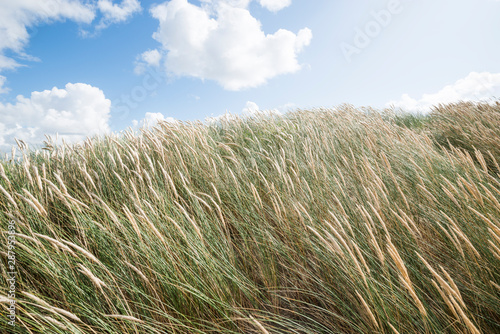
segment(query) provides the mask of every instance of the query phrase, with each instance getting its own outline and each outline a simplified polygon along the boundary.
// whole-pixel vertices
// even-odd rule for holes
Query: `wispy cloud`
[[[0,72],[14,69],[23,65],[22,61],[40,61],[35,55],[29,55],[24,52],[30,38],[28,28],[32,28],[44,23],[49,23],[57,21],[70,20],[80,24],[91,24],[98,16],[102,17],[95,27],[96,31],[102,30],[112,24],[123,22],[142,9],[138,0],[123,0],[120,4],[116,4],[109,0],[24,0],[22,1],[0,1]],[[11,51],[8,57],[6,51]]]
[[[6,81],[6,77],[1,75],[0,76],[0,94],[6,93],[10,90],[8,88],[4,87]]]
[[[27,28],[40,24],[60,20],[69,19],[81,23],[91,23],[95,17],[95,13],[91,5],[85,2],[65,0],[27,0],[25,1],[4,1],[0,2],[0,70],[12,69],[21,65],[15,60],[4,55],[5,51],[10,50],[19,55],[24,55],[23,51],[29,40],[29,34]]]

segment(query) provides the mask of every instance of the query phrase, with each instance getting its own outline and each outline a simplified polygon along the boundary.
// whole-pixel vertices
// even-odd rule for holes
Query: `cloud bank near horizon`
[[[399,100],[394,100],[387,103],[385,107],[392,107],[409,112],[422,113],[427,113],[431,111],[432,107],[441,104],[447,104],[462,101],[480,101],[487,102],[500,97],[500,73],[480,72],[471,72],[467,77],[458,80],[454,83],[446,86],[436,93],[425,94],[419,99],[411,97],[407,94],[403,94]]]
[[[105,98],[103,91],[96,87],[82,83],[69,83],[60,89],[55,87],[50,90],[32,92],[30,97],[18,96],[16,103],[0,104],[0,151],[8,150],[15,144],[15,139],[20,139],[31,145],[41,145],[45,138],[45,134],[52,136],[57,134],[59,138],[71,143],[83,140],[88,136],[110,132],[109,124],[111,101]]]

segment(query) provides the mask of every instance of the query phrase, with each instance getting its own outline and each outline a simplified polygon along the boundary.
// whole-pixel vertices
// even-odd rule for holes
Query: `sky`
[[[411,112],[428,113],[433,105],[464,100],[492,101],[500,95],[500,0],[488,0],[178,0],[156,1],[122,0],[0,0],[0,152],[7,152],[20,139],[34,147],[40,146],[46,134],[71,142],[78,142],[89,136],[121,131],[129,127],[137,128],[146,122],[152,124],[161,119],[173,122],[203,120],[227,114],[250,114],[262,110],[282,113],[300,108],[333,107],[346,103],[377,108],[400,108]]]

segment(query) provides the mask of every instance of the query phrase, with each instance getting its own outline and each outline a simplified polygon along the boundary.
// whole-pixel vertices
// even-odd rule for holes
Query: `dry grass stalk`
[[[370,308],[359,292],[357,290],[355,291],[365,310],[369,318],[372,323],[376,328],[380,328],[378,323],[375,317]]]
[[[499,246],[500,246],[500,234],[496,233],[490,228],[488,228],[488,230],[490,234],[490,235],[493,239],[493,241],[494,239]]]
[[[409,275],[406,267],[396,248],[389,238],[388,237],[387,250],[388,252],[391,257],[396,265],[401,274],[406,281],[410,281]]]
[[[463,303],[461,296],[460,297],[459,291],[455,291],[430,265],[421,255],[416,252],[417,255],[420,259],[426,266],[431,272],[432,274],[437,280],[440,284],[443,289],[451,296],[453,296]],[[462,305],[465,306],[465,304]]]
[[[307,228],[313,232],[328,249],[334,254],[343,255],[342,250],[341,252],[340,248],[336,242],[334,242],[330,243],[326,240],[312,227],[308,225]]]
[[[3,167],[3,164],[0,164],[0,176],[6,181],[9,186],[11,185],[10,181],[7,176]]]
[[[369,202],[368,203],[369,205],[372,210],[377,217],[381,224],[386,234],[387,238],[391,239],[390,238],[390,234],[383,219],[382,218],[379,212],[379,210],[376,210],[374,206]]]
[[[395,211],[391,209],[390,209],[392,213],[403,225],[412,235],[414,239],[416,239],[416,235],[414,230],[413,230],[405,219],[404,219]]]
[[[102,287],[107,287],[107,286],[102,280],[97,277],[87,268],[82,264],[80,263],[79,262],[78,266],[80,269],[79,271],[89,278],[97,288],[99,288],[102,292]]]
[[[192,225],[194,227],[195,231],[200,239],[201,240],[203,241],[204,239],[198,226],[194,220],[189,214],[183,206],[177,202],[174,202],[177,206],[182,212],[187,219]]]
[[[491,228],[500,235],[500,227],[496,224],[491,220],[484,215],[479,212],[473,208],[469,206],[468,207],[469,209],[477,215],[491,227],[489,228]]]
[[[371,242],[374,247],[378,258],[382,266],[385,265],[385,257],[378,243],[370,225],[369,224],[365,224],[369,233],[371,240]]]
[[[480,151],[476,149],[475,151],[475,155],[480,164],[483,169],[484,172],[487,173],[488,173],[488,167],[483,155],[482,155]]]
[[[439,286],[436,282],[436,281],[432,279],[431,282],[437,291],[438,291],[442,298],[445,302],[450,310],[454,315],[456,319],[459,319],[459,316],[449,298],[445,293]]]
[[[133,229],[141,242],[142,243],[143,241],[141,233],[138,225],[136,220],[131,212],[128,208],[128,207],[124,205],[122,208],[128,220],[131,224]]]
[[[480,185],[488,197],[488,199],[497,210],[498,211],[500,211],[500,203],[490,190],[485,186],[485,185],[481,184]]]
[[[105,313],[104,317],[107,317],[122,320],[130,321],[140,323],[144,323],[144,321],[135,317],[131,316],[121,315],[114,315],[116,314],[106,315]]]
[[[0,191],[4,194],[7,199],[14,207],[14,208],[18,209],[18,207],[16,203],[10,194],[0,185]]]
[[[111,209],[98,195],[94,194],[92,194],[94,199],[96,199],[105,210],[114,223],[123,228],[123,227],[119,219],[115,213]]]
[[[405,278],[400,275],[400,280],[403,284],[410,294],[417,307],[418,308],[421,315],[426,319],[428,315],[426,310],[420,299],[418,297],[413,287],[412,282],[408,279]]]
[[[500,291],[500,285],[499,285],[494,282],[490,280],[490,282],[492,285],[493,286]]]
[[[76,321],[81,322],[80,318],[77,317],[77,316],[70,312],[63,309],[52,306],[40,298],[30,293],[23,291],[22,293],[26,296],[32,300],[36,302],[41,306],[48,310],[65,316],[66,317]]]
[[[400,275],[400,280],[409,292],[423,317],[426,318],[427,316],[427,312],[424,306],[421,301],[418,297],[414,289],[406,267],[396,248],[389,238],[388,239],[387,249],[389,254],[393,260],[401,274]]]
[[[166,216],[167,219],[174,224],[174,225],[181,234],[185,240],[187,243],[188,241],[188,239],[182,228],[180,226],[175,220],[168,216]]]
[[[36,233],[33,234],[38,237],[48,241],[57,249],[59,248],[69,253],[73,256],[76,257],[76,255],[69,247],[58,240],[55,239],[48,236]]]
[[[84,255],[88,259],[104,267],[104,266],[100,260],[98,259],[91,253],[85,249],[69,241],[63,240],[60,241],[63,242],[63,243],[72,247],[77,250]]]
[[[124,261],[125,264],[135,272],[147,283],[149,283],[149,280],[138,268],[126,261]]]
[[[153,223],[149,218],[142,208],[138,206],[136,206],[136,209],[141,213],[137,217],[147,224],[152,230],[154,233],[165,246],[167,245],[166,241],[165,241],[164,237]]]
[[[473,334],[482,334],[467,316],[463,310],[458,304],[452,296],[450,296],[450,300],[453,304],[455,307],[461,318],[464,322],[466,326],[470,331]]]
[[[123,188],[124,189],[126,189],[127,188],[123,180],[117,172],[113,170],[113,173],[115,176],[119,181]]]
[[[452,278],[446,270],[441,266],[439,267],[447,279],[450,285],[453,289],[455,293],[454,295],[456,296],[461,305],[464,309],[467,309],[466,305],[462,298],[461,294],[457,286]]]
[[[40,192],[43,192],[43,187],[41,178],[39,174],[38,169],[36,166],[32,166],[35,176],[36,183]]]
[[[259,203],[261,210],[263,207],[262,201],[258,193],[256,187],[252,184],[254,183],[250,183],[250,187],[253,195],[257,203],[258,202]]]
[[[445,193],[453,202],[457,207],[460,207],[460,205],[458,201],[450,190],[449,190],[443,185],[442,184],[442,189]]]
[[[68,330],[68,327],[59,321],[49,316],[42,316],[43,319],[60,328],[64,330]]]
[[[394,333],[395,334],[400,334],[396,329],[391,323],[388,323],[389,327],[391,328]]]
[[[38,245],[38,246],[42,246],[42,243],[37,239],[30,236],[24,235],[26,234],[16,233],[16,237],[20,237],[24,239],[29,240]]]
[[[488,240],[488,242],[490,245],[490,249],[494,256],[500,260],[500,248],[495,245],[492,241],[493,240]]]
[[[358,245],[353,241],[351,241],[352,244],[357,254],[366,270],[367,274],[370,274],[370,270],[361,251]]]
[[[249,315],[250,318],[256,326],[260,329],[262,333],[266,334],[270,334],[260,322],[253,317],[251,316],[253,315]]]
[[[413,227],[413,231],[421,237],[422,235],[420,231],[420,230],[415,223],[402,209],[398,208],[399,213],[400,213],[405,220]]]
[[[68,195],[68,192],[66,187],[61,177],[58,173],[54,173],[54,175],[56,178],[60,186],[61,190],[63,194]]]
[[[462,256],[462,258],[465,258],[465,255],[463,250],[453,230],[450,230],[450,232],[448,232],[442,225],[442,224],[437,221],[436,222],[436,223],[438,226],[453,244],[458,251],[459,251]],[[453,236],[449,233],[452,232]]]

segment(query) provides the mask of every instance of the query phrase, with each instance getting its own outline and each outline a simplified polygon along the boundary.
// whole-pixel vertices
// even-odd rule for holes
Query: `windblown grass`
[[[500,332],[500,179],[497,170],[457,148],[438,146],[430,131],[415,131],[409,126],[388,121],[376,113],[365,113],[346,106],[334,110],[297,111],[282,117],[274,116],[240,119],[212,124],[161,124],[151,130],[86,141],[83,146],[65,146],[37,154],[24,152],[22,162],[0,164],[0,215],[2,231],[6,231],[9,220],[17,222],[17,262],[18,333],[491,333]],[[484,152],[499,160],[500,154],[491,148],[499,140],[498,131],[470,132],[470,141],[487,162]],[[6,270],[2,267],[0,306],[6,311]],[[466,128],[467,124],[456,115],[447,117],[447,123]],[[462,114],[477,106],[460,104]],[[2,249],[2,263],[7,264],[6,252]],[[1,321],[0,329],[8,330],[6,322]],[[2,233],[2,244],[6,244],[6,233]]]
[[[488,167],[498,173],[500,173],[498,157],[500,157],[500,100],[493,104],[470,102],[464,102],[448,105],[442,105],[434,109],[431,116],[432,122],[432,129],[438,142],[447,147],[452,146],[463,149],[469,153],[473,158],[482,165],[486,163]],[[477,156],[479,152],[481,156]]]

